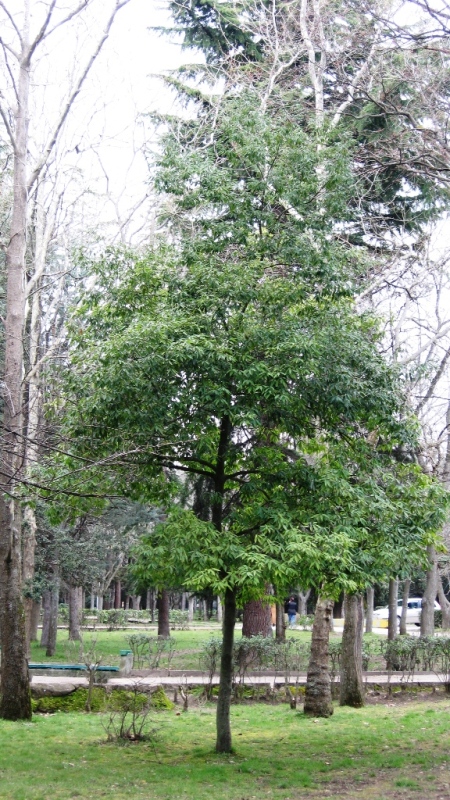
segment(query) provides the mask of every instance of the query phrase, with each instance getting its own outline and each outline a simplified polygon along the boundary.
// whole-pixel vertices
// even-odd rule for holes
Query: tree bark
[[[234,633],[236,618],[236,601],[235,594],[228,588],[225,594],[224,602],[223,637],[220,671],[220,682],[218,699],[216,723],[217,728],[216,753],[230,753],[232,748],[230,717],[230,710],[232,690]]]
[[[388,606],[389,610],[388,623],[388,640],[392,641],[397,637],[399,624],[398,623],[398,579],[390,579],[389,584],[389,595]]]
[[[46,653],[46,657],[51,657],[55,654],[57,638],[58,601],[59,599],[59,581],[56,581],[53,589],[49,592],[50,596],[49,601],[49,611],[48,634]]]
[[[314,618],[311,643],[311,654],[308,668],[305,698],[304,713],[310,715],[318,717],[328,717],[332,715],[333,709],[331,694],[331,682],[329,668],[329,647],[330,625],[333,607],[333,601],[319,596],[317,603]]]
[[[51,592],[48,590],[46,590],[43,595],[43,619],[41,636],[40,645],[42,647],[47,647],[49,638],[50,623],[51,609]]]
[[[139,611],[140,610],[141,600],[141,595],[134,595],[132,596],[133,610]]]
[[[243,621],[242,636],[247,637],[257,636],[272,637],[271,613],[270,605],[260,600],[254,600],[244,604],[243,617]]]
[[[36,532],[37,528],[34,508],[26,506],[24,510],[23,543],[23,571],[22,578],[25,585],[31,585],[34,577],[35,567]],[[32,618],[34,601],[32,597],[26,597],[24,601],[25,625],[25,630],[27,654],[29,654],[32,629]]]
[[[189,595],[188,604],[188,622],[192,622],[194,618],[195,595]]]
[[[297,590],[298,600],[298,612],[300,616],[307,616],[307,604],[309,597],[311,593],[311,589],[304,590],[300,588]]]
[[[436,552],[434,547],[430,545],[427,549],[429,563],[429,567],[426,574],[426,586],[422,601],[420,632],[420,636],[433,636],[435,628],[434,621],[434,605],[436,598],[438,588],[437,575],[437,565]]]
[[[276,603],[276,616],[275,633],[277,641],[282,642],[286,640],[286,625],[284,609],[283,604]]]
[[[220,596],[217,596],[217,620],[221,625],[223,621],[223,608],[221,598]]]
[[[374,587],[367,587],[366,592],[366,600],[367,604],[366,613],[366,624],[365,629],[366,633],[372,633],[373,629],[373,622],[374,600]]]
[[[121,581],[116,579],[115,584],[114,605],[115,610],[116,609],[120,609],[121,607]]]
[[[407,635],[406,623],[407,625],[407,617],[409,594],[411,581],[410,579],[406,579],[403,586],[402,603],[402,610],[400,620],[400,635]]]
[[[446,630],[446,631],[450,629],[450,602],[448,601],[444,591],[442,580],[442,576],[438,574],[438,584],[437,582],[439,604],[440,604],[442,615],[442,630]]]
[[[73,641],[77,641],[81,640],[81,631],[80,633],[82,614],[82,587],[69,586],[68,596],[69,604],[69,640]]]
[[[30,641],[38,641],[38,627],[40,619],[41,601],[33,601],[31,616],[30,621]]]
[[[169,592],[165,589],[161,589],[158,594],[158,636],[165,638],[170,638],[169,606]]]
[[[19,72],[17,86],[17,104],[14,116],[14,153],[12,214],[6,256],[6,318],[4,328],[4,374],[2,383],[3,405],[1,458],[2,462],[2,487],[7,493],[0,491],[0,642],[2,655],[1,674],[2,691],[0,702],[0,717],[9,720],[31,719],[31,700],[27,656],[25,614],[22,590],[22,515],[19,501],[12,498],[23,468],[23,419],[22,408],[23,344],[22,338],[25,312],[25,258],[27,215],[27,166],[30,69],[29,52],[29,3],[25,3],[22,36],[22,50],[19,60]]]
[[[362,650],[364,617],[363,596],[359,594],[345,595],[344,606],[344,615],[345,619],[342,640],[340,683],[340,705],[358,708],[364,706],[364,692],[362,672]]]

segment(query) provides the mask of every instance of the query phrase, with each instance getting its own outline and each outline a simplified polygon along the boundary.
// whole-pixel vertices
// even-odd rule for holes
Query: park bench
[[[39,676],[47,672],[51,676],[55,677],[55,673],[64,673],[65,675],[73,677],[73,673],[86,673],[89,671],[87,666],[82,664],[76,664],[40,663],[31,662],[28,666],[29,670]],[[105,682],[111,674],[120,672],[119,666],[98,665],[94,671],[96,680],[100,682]]]

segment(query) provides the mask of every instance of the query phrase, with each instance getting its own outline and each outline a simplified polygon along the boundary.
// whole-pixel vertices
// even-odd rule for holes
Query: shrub
[[[88,697],[88,690],[85,688],[79,688],[70,694],[62,696],[48,696],[32,699],[32,710],[36,713],[48,713],[85,711],[86,704]],[[96,686],[91,693],[91,712],[104,712],[107,706],[107,698],[105,690]]]
[[[109,609],[107,610],[103,610],[98,613],[98,619],[101,624],[106,624],[109,631],[117,630],[118,628],[125,627],[126,623],[126,615],[124,609]]]
[[[133,654],[133,667],[139,669],[145,667],[152,669],[158,668],[163,654],[166,653],[169,668],[174,655],[176,644],[174,640],[156,636],[149,636],[145,634],[134,634],[127,637],[128,644]]]
[[[151,695],[150,700],[150,704],[153,709],[158,710],[171,710],[175,708],[174,703],[170,700],[165,692],[162,687],[158,687]]]
[[[109,715],[107,721],[104,725],[109,741],[126,742],[134,742],[146,740],[154,741],[156,733],[156,728],[150,727],[151,723],[150,714],[152,710],[150,698],[145,694],[139,691],[139,687],[135,687],[133,690],[116,692],[112,694],[109,707]]]
[[[189,614],[187,611],[175,610],[171,610],[169,613],[169,620],[171,628],[175,630],[189,630]]]

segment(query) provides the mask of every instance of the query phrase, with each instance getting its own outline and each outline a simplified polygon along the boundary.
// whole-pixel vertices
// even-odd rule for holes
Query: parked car
[[[420,625],[420,619],[422,603],[422,598],[409,598],[408,603],[407,615],[406,620],[407,624],[414,624],[418,626]],[[388,619],[389,615],[389,611],[388,607],[374,609],[373,615],[374,619]],[[400,624],[400,620],[403,604],[403,600],[398,600],[397,609],[398,607],[398,621]],[[435,601],[434,606],[435,610],[440,610],[440,605]]]

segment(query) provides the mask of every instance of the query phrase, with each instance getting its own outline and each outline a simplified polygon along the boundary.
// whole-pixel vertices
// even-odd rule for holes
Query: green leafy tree
[[[376,350],[377,330],[372,319],[356,314],[351,296],[353,276],[359,273],[361,259],[332,233],[347,216],[352,189],[348,147],[333,136],[319,148],[284,107],[276,118],[263,112],[258,93],[246,90],[225,97],[218,108],[196,121],[178,122],[166,137],[157,177],[158,187],[171,198],[167,223],[174,245],[159,244],[143,257],[112,250],[96,266],[96,284],[78,308],[72,328],[72,348],[63,404],[65,432],[74,438],[74,456],[87,459],[85,468],[70,478],[72,490],[85,491],[97,473],[89,471],[89,463],[116,464],[115,489],[131,497],[166,505],[168,521],[152,535],[151,582],[157,585],[185,583],[191,589],[211,588],[224,596],[224,638],[217,720],[217,751],[230,751],[231,656],[237,600],[261,596],[268,581],[281,588],[299,582],[333,591],[359,588],[379,568],[371,544],[369,518],[376,513],[369,493],[378,485],[367,468],[369,491],[349,466],[353,460],[359,466],[403,443],[408,434],[402,423],[394,376]],[[208,522],[175,505],[182,473],[204,478],[212,514]],[[407,504],[379,489],[377,515],[386,520],[398,503],[407,517]],[[381,534],[397,553],[403,529],[385,523]],[[436,512],[428,483],[423,492]],[[432,521],[421,533],[432,533]],[[366,445],[370,434],[376,445]]]

